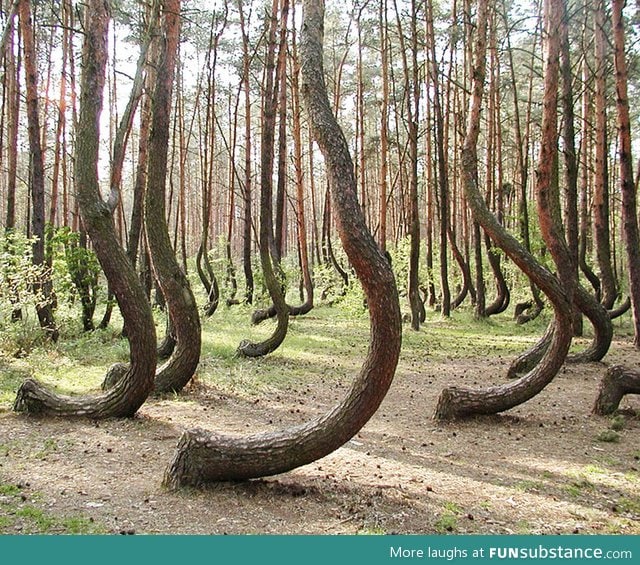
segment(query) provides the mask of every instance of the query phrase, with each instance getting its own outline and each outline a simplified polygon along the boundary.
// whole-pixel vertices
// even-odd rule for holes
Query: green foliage
[[[620,435],[616,431],[610,430],[603,430],[595,437],[599,441],[609,443],[618,443],[620,440]]]
[[[55,229],[48,225],[49,238],[48,243],[56,276],[56,289],[59,293],[63,290],[70,301],[83,297],[90,293],[96,294],[98,288],[98,282],[101,268],[95,253],[81,244],[80,233],[72,231],[68,226]]]
[[[586,491],[591,491],[595,490],[595,486],[591,481],[584,479],[580,479],[572,482],[565,487],[567,492],[571,497],[576,498]]]
[[[442,534],[454,532],[458,526],[458,520],[457,516],[449,512],[443,512],[434,524],[435,531]]]
[[[620,431],[624,429],[626,424],[626,421],[623,415],[616,415],[611,418],[610,425],[610,429],[616,431]]]
[[[42,284],[50,277],[51,271],[44,265],[34,265],[32,261],[32,248],[34,240],[11,230],[0,238],[0,350],[18,356],[25,355],[44,341],[45,333],[41,330],[35,315],[36,307],[44,306],[50,303],[44,296],[40,289]]]
[[[32,247],[35,240],[13,231],[9,231],[0,238],[0,318],[10,317],[14,310],[37,305],[45,306],[47,303],[43,295],[35,292],[33,288],[42,283],[50,275],[50,270],[45,266],[32,264]]]
[[[37,506],[37,502],[41,497],[39,492],[31,492],[28,497],[21,485],[0,482],[0,534],[7,533],[43,534],[51,533],[68,534],[90,534],[107,533],[104,527],[94,523],[92,519],[79,516],[59,516],[51,510],[45,510]]]

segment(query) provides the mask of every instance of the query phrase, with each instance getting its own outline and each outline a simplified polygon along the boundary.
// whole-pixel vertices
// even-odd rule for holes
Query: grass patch
[[[249,323],[253,306],[240,305],[229,308],[222,305],[214,317],[202,321],[202,353],[198,376],[204,384],[215,386],[224,392],[246,395],[276,390],[285,390],[311,380],[343,382],[350,379],[359,369],[367,350],[369,335],[369,321],[366,313],[356,313],[345,305],[317,307],[304,317],[291,319],[287,338],[277,351],[262,360],[237,357],[237,347],[242,340],[261,341],[272,334],[274,323],[272,319],[254,327]],[[128,341],[118,336],[122,321],[116,311],[109,329],[86,333],[79,330],[79,319],[60,320],[63,330],[60,341],[54,345],[45,343],[34,348],[22,358],[0,357],[0,409],[10,409],[17,389],[26,377],[34,377],[61,394],[85,394],[98,389],[109,366],[128,359]],[[455,311],[450,319],[443,319],[439,314],[431,312],[420,332],[405,332],[402,363],[422,366],[426,359],[433,361],[491,355],[510,355],[526,349],[536,339],[546,322],[541,320],[526,326],[517,326],[508,316],[476,321],[471,308]],[[158,336],[164,333],[165,315],[155,311]]]
[[[444,512],[438,519],[434,524],[435,531],[442,534],[454,532],[458,526],[458,520],[457,516],[449,512]]]
[[[94,523],[92,519],[79,516],[59,516],[55,512],[42,509],[33,503],[42,497],[39,492],[29,492],[29,503],[21,487],[13,484],[0,482],[0,530],[0,534],[11,533],[36,534],[94,534],[107,533],[106,528]]]
[[[518,491],[525,492],[537,492],[544,488],[544,484],[542,482],[533,480],[521,480],[514,484],[514,489]]]
[[[617,502],[618,509],[623,512],[635,515],[640,517],[640,498],[636,497],[621,497]]]
[[[616,431],[620,431],[624,429],[626,424],[626,421],[623,415],[617,415],[613,417],[612,416],[610,423],[610,429]]]
[[[10,484],[0,484],[0,495],[9,496],[19,496],[20,492],[20,488],[18,486]]]
[[[575,480],[565,487],[566,492],[572,497],[576,498],[586,493],[595,491],[595,485],[591,481],[584,479],[579,480]]]
[[[620,434],[613,430],[608,429],[602,431],[596,436],[596,440],[601,442],[610,443],[618,443],[620,440]]]
[[[464,511],[457,503],[450,501],[446,501],[443,505],[443,512],[433,525],[437,533],[450,533],[455,531],[458,526],[458,516]]]

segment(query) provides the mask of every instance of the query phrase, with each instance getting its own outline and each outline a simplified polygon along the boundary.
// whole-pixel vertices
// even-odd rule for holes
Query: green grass
[[[618,509],[622,512],[632,514],[640,518],[640,498],[636,497],[621,497],[617,502]]]
[[[285,342],[276,352],[262,359],[238,358],[237,349],[241,340],[260,341],[272,334],[275,321],[269,320],[255,327],[249,323],[253,307],[244,305],[230,308],[222,305],[213,317],[202,321],[203,346],[198,378],[224,391],[242,395],[269,390],[282,390],[297,386],[310,378],[340,381],[351,377],[358,370],[367,350],[369,334],[369,322],[367,313],[343,306],[318,307],[302,318],[292,318]],[[98,389],[109,366],[128,359],[128,341],[118,336],[122,321],[116,313],[109,329],[85,333],[78,329],[79,320],[63,322],[61,340],[56,344],[38,345],[22,358],[0,353],[0,410],[10,410],[17,389],[26,377],[34,377],[61,394],[84,394]],[[521,351],[536,340],[546,322],[536,320],[533,325],[518,326],[508,316],[487,320],[476,321],[470,309],[454,312],[449,320],[432,311],[420,332],[404,331],[401,363],[412,365],[425,362],[492,354],[508,356]],[[159,337],[164,333],[164,315],[155,311]]]
[[[458,520],[457,516],[449,512],[445,512],[438,518],[434,524],[435,531],[442,534],[455,532],[458,526]]]
[[[626,425],[626,421],[623,415],[617,415],[613,417],[612,416],[610,423],[610,429],[616,431],[620,431],[624,429]]]
[[[540,481],[533,480],[529,480],[525,479],[526,480],[521,480],[514,484],[515,490],[523,492],[537,492],[544,489],[544,484]]]
[[[15,485],[9,484],[0,484],[0,495],[11,496],[19,496],[21,491],[19,487]]]
[[[0,483],[0,534],[9,533],[38,534],[98,534],[107,532],[106,528],[94,523],[91,519],[75,515],[70,516],[58,515],[54,510],[41,508],[37,504],[41,497],[40,492],[29,492],[27,497],[20,486],[9,483]]]
[[[593,492],[595,489],[595,485],[591,481],[584,479],[578,479],[565,486],[566,493],[573,498],[577,498],[582,495],[589,492]]]
[[[607,429],[602,431],[596,436],[596,440],[606,443],[618,443],[620,440],[620,435],[615,431]]]

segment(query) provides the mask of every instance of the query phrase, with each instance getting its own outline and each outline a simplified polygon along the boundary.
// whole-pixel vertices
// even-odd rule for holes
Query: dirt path
[[[640,399],[625,399],[626,415],[616,420],[618,442],[598,441],[599,434],[611,428],[612,419],[590,416],[590,410],[605,364],[568,366],[540,396],[510,414],[439,426],[430,419],[436,398],[445,383],[456,382],[480,386],[502,380],[507,361],[482,359],[402,363],[393,387],[376,416],[352,441],[329,457],[285,475],[241,484],[223,483],[202,491],[164,492],[159,483],[183,428],[196,426],[240,434],[299,422],[326,409],[350,384],[346,376],[338,382],[317,379],[286,390],[235,396],[198,384],[177,398],[149,400],[134,420],[99,422],[50,420],[0,413],[0,504],[0,532],[66,531],[62,521],[49,520],[47,528],[36,526],[24,508],[36,508],[46,516],[80,518],[93,531],[136,533],[497,533],[640,533],[640,418]],[[607,360],[638,366],[640,355],[625,343],[616,343]]]

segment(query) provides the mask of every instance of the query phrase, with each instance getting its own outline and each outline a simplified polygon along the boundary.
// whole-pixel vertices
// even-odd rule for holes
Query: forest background
[[[0,285],[2,450],[0,527],[7,531],[346,531],[637,532],[638,508],[637,444],[627,440],[638,426],[637,407],[623,396],[640,391],[637,372],[639,261],[633,149],[637,144],[634,96],[637,91],[636,8],[619,2],[366,2],[326,5],[323,60],[327,94],[354,162],[342,176],[325,154],[310,75],[304,73],[302,7],[286,2],[115,2],[108,4],[16,0],[3,6],[0,213],[4,228]],[[186,430],[164,479],[165,488],[265,476],[310,463],[348,441],[349,448],[282,478],[176,494],[160,488],[160,474],[183,431],[195,426],[224,433],[271,429],[272,435],[219,441],[233,463],[219,464],[210,459],[208,433]],[[216,522],[191,518],[190,503],[207,504],[225,501]],[[340,208],[340,179],[350,180],[361,221]],[[396,383],[376,414],[397,366],[400,315],[406,326]],[[510,410],[509,415],[450,424],[436,422]],[[373,252],[352,234],[360,222],[372,235]],[[91,419],[33,419],[11,413],[16,411]],[[512,379],[494,387],[498,370],[505,369]],[[517,457],[504,433],[524,445]],[[335,401],[337,407],[326,420],[320,414]]]

